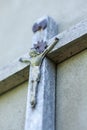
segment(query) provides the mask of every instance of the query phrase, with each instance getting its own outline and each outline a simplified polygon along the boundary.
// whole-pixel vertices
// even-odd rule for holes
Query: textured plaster
[[[58,65],[57,70],[57,79],[56,96],[56,116],[56,130],[87,130],[87,50],[84,51],[77,55],[62,63]]]

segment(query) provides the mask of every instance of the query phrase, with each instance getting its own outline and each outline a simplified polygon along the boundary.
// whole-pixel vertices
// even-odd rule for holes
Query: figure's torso
[[[30,60],[31,66],[40,66],[41,63],[43,58],[41,54],[35,57],[32,57]]]
[[[40,66],[31,66],[30,69],[31,76],[31,80],[35,81],[39,80],[40,76]]]

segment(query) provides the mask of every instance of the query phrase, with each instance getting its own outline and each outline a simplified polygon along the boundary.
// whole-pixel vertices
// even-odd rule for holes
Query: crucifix
[[[20,58],[20,61],[23,62],[29,62],[30,66],[29,82],[28,93],[27,102],[26,119],[25,126],[25,130],[46,130],[54,130],[55,125],[54,127],[53,123],[55,122],[53,121],[54,119],[54,101],[52,101],[51,105],[50,103],[48,108],[50,109],[52,109],[47,112],[48,117],[50,116],[52,121],[42,123],[44,121],[43,118],[43,111],[46,109],[43,109],[44,105],[47,107],[48,105],[43,103],[46,103],[46,101],[44,101],[44,90],[48,91],[48,95],[46,91],[45,93],[49,101],[54,100],[55,100],[55,74],[54,70],[55,71],[53,63],[51,63],[51,61],[45,58],[43,62],[43,59],[49,51],[50,52],[57,43],[59,39],[56,37],[54,36],[58,34],[58,27],[56,23],[52,18],[47,16],[48,17],[44,17],[36,21],[32,28],[34,34],[33,39],[33,45],[29,52],[29,57],[25,58],[25,57]],[[48,72],[42,72],[48,69],[48,71],[50,67],[50,76],[53,76],[53,79],[49,80]],[[52,100],[49,100],[49,93],[50,94],[52,95],[50,98]],[[44,80],[45,77],[46,79],[47,77],[48,81]],[[49,125],[53,125],[50,129]],[[43,124],[45,125],[43,128]],[[54,38],[54,39],[51,38],[55,37]],[[46,75],[43,74],[47,73],[46,74]],[[50,114],[52,114],[53,112],[53,115]],[[52,110],[52,113],[51,112]]]
[[[32,108],[34,108],[36,104],[37,101],[36,100],[38,88],[38,84],[40,80],[41,75],[40,74],[40,70],[42,62],[42,61],[45,56],[55,45],[58,41],[58,40],[57,36],[52,43],[45,49],[44,43],[45,45],[46,41],[45,43],[42,41],[38,41],[40,44],[40,46],[38,46],[38,42],[35,46],[37,47],[31,48],[31,49],[29,53],[30,58],[20,58],[21,63],[22,62],[26,62],[24,63],[29,62],[31,69],[32,73],[31,71],[30,87],[30,91],[31,89],[30,94],[30,103]],[[38,31],[40,31],[39,29]]]
[[[43,33],[44,31],[47,27],[47,19],[43,19],[40,23],[37,24],[37,23],[34,24],[32,28],[33,33],[37,33],[37,32],[41,33],[38,35],[40,36],[37,42],[37,39],[36,42],[35,40],[36,44],[34,44],[34,47],[30,49],[29,53],[29,57],[25,58],[27,57],[20,58],[20,62],[29,62],[30,68],[31,66],[31,72],[32,70],[31,74],[30,83],[29,87],[30,85],[30,103],[32,108],[34,108],[36,104],[37,101],[36,100],[37,96],[38,86],[40,79],[41,76],[40,71],[41,66],[43,58],[44,58],[47,53],[51,51],[51,49],[55,46],[58,41],[58,39],[56,36],[54,40],[53,38],[52,44],[51,42],[50,45],[47,45],[47,40],[43,41],[44,36]],[[41,34],[42,32],[42,36]]]

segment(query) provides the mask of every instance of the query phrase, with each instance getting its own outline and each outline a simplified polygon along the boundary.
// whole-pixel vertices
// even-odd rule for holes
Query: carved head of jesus
[[[35,57],[41,53],[37,52],[33,47],[32,50],[31,48],[29,53],[30,57]]]

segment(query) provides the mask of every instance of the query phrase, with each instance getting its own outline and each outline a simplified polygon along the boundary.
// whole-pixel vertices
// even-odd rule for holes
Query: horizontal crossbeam
[[[48,54],[48,57],[54,61],[54,62],[59,63],[65,60],[78,53],[84,50],[85,49],[87,49],[87,20],[85,20],[72,27],[62,33],[61,33],[57,36],[59,39],[58,45],[57,43],[56,45],[52,51]]]
[[[29,74],[29,65],[23,64],[22,65],[19,61],[19,57],[18,59],[11,63],[7,65],[2,68],[0,68],[0,94],[2,94],[11,89],[19,85],[27,80],[28,80]]]
[[[59,42],[58,43],[54,48],[47,56],[56,63],[59,63],[63,61],[80,52],[86,49],[87,49],[87,20],[85,20],[81,22],[65,31],[61,33],[56,36],[57,37],[59,38]],[[19,62],[19,59],[18,59],[13,62],[7,65],[0,69],[0,94],[1,94],[11,89],[24,82],[28,80],[29,67],[28,63],[27,65]],[[27,54],[24,55],[27,56]]]

